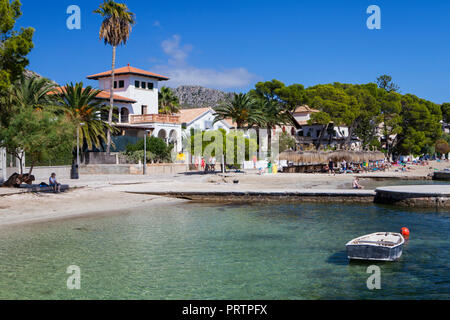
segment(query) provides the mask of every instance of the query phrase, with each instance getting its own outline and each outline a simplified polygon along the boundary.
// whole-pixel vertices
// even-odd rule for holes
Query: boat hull
[[[348,258],[354,260],[363,260],[386,261],[396,261],[401,257],[403,248],[403,244],[393,247],[376,246],[370,245],[359,244],[357,245],[348,245],[346,246]]]

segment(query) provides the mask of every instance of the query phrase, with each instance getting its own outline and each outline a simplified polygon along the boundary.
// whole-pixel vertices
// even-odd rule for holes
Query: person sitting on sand
[[[353,189],[363,189],[364,187],[359,184],[359,179],[357,176],[354,180],[352,185]]]
[[[53,189],[55,193],[61,192],[61,184],[58,183],[56,179],[56,174],[54,173],[52,173],[49,179],[49,184]]]

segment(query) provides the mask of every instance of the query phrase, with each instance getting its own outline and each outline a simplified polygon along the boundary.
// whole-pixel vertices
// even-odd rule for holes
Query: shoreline
[[[185,203],[189,200],[209,200],[200,202],[208,202],[218,205],[234,202],[272,202],[276,201],[291,202],[337,202],[373,203],[375,192],[372,188],[361,190],[346,189],[341,186],[351,184],[354,178],[377,180],[428,180],[430,173],[449,166],[447,163],[435,163],[430,167],[416,167],[406,172],[390,171],[367,174],[318,174],[286,173],[258,175],[252,172],[205,175],[198,173],[145,176],[135,175],[84,175],[78,180],[61,179],[60,183],[69,185],[71,189],[63,193],[33,193],[15,189],[0,188],[0,228],[11,226],[45,222],[64,219],[73,219],[82,217],[113,214],[114,212],[149,206],[171,205],[179,203]],[[216,199],[211,199],[210,195],[215,195]],[[253,197],[255,201],[248,201]]]

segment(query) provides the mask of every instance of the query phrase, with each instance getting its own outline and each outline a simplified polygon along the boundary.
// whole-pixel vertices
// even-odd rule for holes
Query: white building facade
[[[164,139],[168,143],[174,144],[177,152],[182,150],[182,139],[180,115],[171,115],[159,114],[158,100],[159,88],[159,82],[169,80],[169,78],[164,76],[140,69],[129,66],[115,69],[114,86],[114,106],[119,110],[116,116],[118,120],[114,125],[121,130],[121,135],[142,138],[148,134]],[[98,80],[99,88],[108,96],[100,97],[108,101],[111,82],[111,71],[107,71],[86,77],[91,80]]]

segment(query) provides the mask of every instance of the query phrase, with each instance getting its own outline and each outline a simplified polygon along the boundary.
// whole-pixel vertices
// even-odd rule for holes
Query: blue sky
[[[126,66],[129,62],[132,66],[172,76],[170,85],[195,84],[231,91],[248,91],[259,81],[277,79],[287,84],[300,83],[306,86],[329,82],[358,83],[374,82],[378,75],[389,73],[400,86],[402,93],[412,93],[438,103],[450,100],[450,0],[421,1],[413,0],[367,1],[363,0],[325,1],[283,0],[278,1],[256,0],[159,1],[123,0],[136,15],[137,21],[128,44],[117,51],[117,66]],[[111,48],[98,40],[98,32],[102,18],[92,13],[102,1],[98,0],[42,1],[22,0],[23,15],[18,25],[35,27],[35,47],[30,56],[30,69],[61,83],[82,81],[95,86],[96,82],[85,80],[87,75],[109,70],[111,63]],[[381,8],[381,30],[370,30],[366,27],[367,7],[374,4]],[[81,8],[81,30],[67,30],[67,6],[75,4]]]

